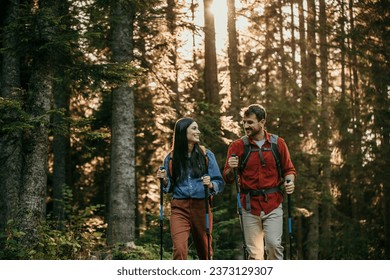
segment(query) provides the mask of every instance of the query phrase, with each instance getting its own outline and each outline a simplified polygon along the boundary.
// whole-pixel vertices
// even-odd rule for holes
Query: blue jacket
[[[188,172],[189,174],[187,179],[176,184],[173,189],[173,199],[188,199],[186,198],[205,199],[204,187],[201,178],[191,178],[191,172]],[[223,190],[224,184],[223,178],[218,165],[214,154],[210,150],[206,149],[206,155],[208,158],[208,174],[211,178],[211,183],[213,184],[213,188],[209,189],[209,196],[214,195],[219,193]],[[164,188],[164,192],[167,193],[171,190],[172,184],[172,179],[169,173],[169,166],[170,154],[168,154],[164,160],[164,166],[168,173],[168,184]]]

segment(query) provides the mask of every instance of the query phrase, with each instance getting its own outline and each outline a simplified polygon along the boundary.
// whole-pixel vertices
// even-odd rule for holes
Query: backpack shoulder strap
[[[275,160],[278,172],[278,175],[279,179],[282,179],[281,157],[278,147],[278,135],[272,134],[270,134],[271,148],[272,153]],[[247,136],[246,135],[242,137],[241,138],[244,144],[244,152],[242,156],[240,167],[240,172],[244,169],[249,158],[250,154],[252,150]]]
[[[173,150],[172,150],[169,155],[169,162],[168,169],[169,167],[168,174],[172,179],[173,173]]]
[[[249,141],[248,137],[245,135],[241,137],[241,138],[244,143],[244,145],[249,145],[250,144]]]
[[[279,179],[282,179],[282,175],[281,160],[281,156],[278,147],[278,135],[272,134],[270,134],[271,146],[271,150],[273,154],[277,167]]]
[[[168,193],[172,193],[173,192],[174,184],[173,179],[172,181],[173,173],[173,150],[169,153],[169,157],[168,168],[167,174],[171,181],[171,186],[169,190],[168,189]]]
[[[204,155],[206,156],[206,147],[202,145],[199,145],[199,146],[201,149]]]
[[[202,145],[199,145],[203,154],[205,158],[206,169],[208,169],[209,160],[206,152],[206,147]]]
[[[241,137],[242,142],[243,140],[244,146],[244,150],[243,154],[241,158],[240,171],[242,171],[245,167],[250,155],[251,151],[251,145],[250,145],[248,137],[245,135]]]

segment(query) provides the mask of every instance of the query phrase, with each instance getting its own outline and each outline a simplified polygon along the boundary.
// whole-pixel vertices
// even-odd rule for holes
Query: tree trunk
[[[181,109],[178,77],[179,73],[179,68],[177,62],[177,19],[176,12],[177,0],[167,0],[167,11],[166,18],[167,16],[168,29],[171,35],[172,40],[168,43],[171,45],[170,50],[169,58],[172,69],[173,67],[174,74],[168,82],[169,89],[173,92],[172,97],[174,95],[173,104],[178,118],[181,114],[180,113]]]
[[[54,116],[53,123],[56,126],[66,126],[66,130],[54,134],[53,137],[52,150],[54,158],[53,167],[53,217],[60,221],[64,219],[64,199],[63,194],[65,186],[70,186],[70,139],[68,134],[69,128],[64,118],[69,116],[69,88],[63,84],[61,85],[55,85],[54,96],[55,94],[55,108],[64,110],[64,116]]]
[[[67,63],[71,55],[69,52],[65,52],[58,55],[56,58],[58,62],[55,69],[56,77],[54,85],[54,103],[56,109],[61,109],[64,115],[61,116],[56,113],[53,117],[53,126],[60,128],[59,131],[55,131],[53,134],[52,150],[54,159],[53,166],[53,217],[61,221],[64,219],[64,207],[63,194],[65,186],[70,186],[70,149],[69,126],[65,119],[69,117],[70,92],[69,79],[64,68],[59,66]],[[60,3],[55,16],[59,18],[68,13],[68,5],[66,1]],[[70,22],[65,22],[64,25],[71,26]]]
[[[317,54],[316,46],[317,48],[316,37],[316,0],[307,0],[308,7],[307,8],[308,12],[307,17],[307,66],[307,79],[308,85],[307,92],[302,93],[304,94],[303,98],[306,103],[308,110],[308,116],[309,118],[305,121],[307,122],[305,126],[306,131],[314,131],[316,124],[316,111],[315,107],[317,95],[317,75],[316,77],[317,69],[317,60],[316,62]]]
[[[286,65],[286,56],[284,48],[285,44],[284,35],[283,27],[284,28],[283,14],[282,5],[283,5],[282,0],[278,0],[278,19],[280,42],[279,48],[280,64],[280,70],[281,86],[280,90],[283,97],[286,97],[288,80],[288,75]]]
[[[341,86],[340,84],[342,98],[345,98],[346,94],[346,61],[345,57],[346,53],[346,48],[345,39],[346,35],[345,24],[346,20],[345,11],[345,7],[344,0],[340,0],[341,15],[340,24],[341,39],[340,43],[341,57]]]
[[[27,111],[35,122],[35,128],[27,131],[23,136],[23,156],[22,185],[20,193],[20,199],[17,222],[21,231],[25,233],[21,241],[22,245],[28,248],[34,247],[39,240],[37,235],[40,227],[45,216],[46,207],[45,203],[47,184],[47,179],[49,132],[49,127],[50,121],[49,112],[52,108],[54,72],[53,69],[53,61],[56,61],[51,50],[45,47],[53,40],[53,34],[57,35],[56,27],[51,24],[51,21],[54,17],[53,8],[58,6],[59,1],[38,1],[37,8],[46,12],[46,16],[39,16],[37,26],[41,29],[34,34],[36,41],[41,42],[41,44],[42,50],[36,52],[32,60],[32,72],[29,82],[28,99],[26,103]]]
[[[353,130],[353,136],[350,143],[350,153],[348,156],[351,167],[350,180],[350,185],[347,195],[351,201],[349,210],[353,219],[359,219],[359,211],[361,207],[356,201],[363,201],[363,193],[360,187],[361,182],[359,181],[357,172],[361,166],[363,166],[362,142],[363,134],[361,116],[361,107],[360,96],[361,90],[358,72],[358,61],[357,56],[356,43],[353,36],[350,38],[349,47],[350,49],[348,53],[349,67],[349,72],[350,96],[352,112],[351,113],[351,126]],[[349,17],[350,33],[354,34],[358,32],[355,28],[354,2],[353,0],[349,0]]]
[[[3,195],[0,195],[0,234],[2,234],[6,226],[8,221],[16,218],[17,211],[19,203],[19,193],[21,182],[22,159],[21,140],[21,133],[17,131],[18,132],[0,133],[0,193]],[[1,97],[17,101],[20,101],[20,60],[19,55],[11,52],[16,48],[18,39],[15,31],[11,30],[3,33],[3,43],[2,47],[8,51],[2,53],[1,76]],[[18,11],[19,7],[19,0],[8,1],[5,12],[6,16],[3,23],[5,28],[9,27],[17,24]],[[15,112],[9,112],[9,119],[17,119],[18,117]]]
[[[228,14],[228,19],[227,23],[228,27],[228,38],[229,42],[228,53],[229,60],[230,82],[230,89],[231,101],[230,110],[231,116],[232,114],[237,122],[239,119],[239,112],[241,107],[240,100],[240,66],[238,62],[238,57],[239,53],[238,46],[238,41],[236,27],[236,15],[235,0],[227,0]]]
[[[196,40],[197,32],[195,28],[192,28],[191,32],[192,34],[192,64],[193,70],[196,74],[201,72],[201,68],[198,62],[198,58],[196,46]],[[204,97],[202,92],[200,91],[199,86],[198,80],[195,80],[192,85],[190,94],[194,99],[194,100],[198,102],[202,100]],[[191,0],[190,11],[191,9],[191,22],[193,26],[196,26],[196,19],[195,21],[196,10],[197,4],[195,0]]]
[[[390,162],[388,158],[389,152],[389,148],[390,138],[388,130],[387,133],[383,130],[382,131],[383,135],[382,150],[381,149],[384,165],[384,171],[382,172],[384,179],[382,182],[383,186],[383,208],[384,232],[385,246],[384,259],[389,260],[390,258],[390,184],[388,179],[390,170],[389,171]],[[389,127],[389,121],[387,118],[387,127]],[[389,103],[387,98],[387,103],[385,100],[385,104]]]
[[[320,164],[319,171],[320,169],[321,195],[321,259],[331,259],[332,250],[331,243],[331,216],[330,212],[332,200],[330,191],[331,189],[331,165],[330,167],[331,153],[330,148],[328,143],[331,139],[330,126],[331,121],[329,113],[330,111],[330,101],[328,81],[328,55],[327,32],[327,26],[326,5],[325,0],[319,0],[319,29],[320,51],[320,66],[321,88],[321,112],[319,142]]]
[[[307,71],[307,53],[306,40],[305,17],[304,11],[303,0],[298,0],[299,22],[299,45],[300,53],[301,75],[301,97],[303,96],[306,91],[307,93],[308,88]],[[304,99],[303,101],[302,99],[302,109],[304,108],[305,104],[303,104]],[[303,109],[302,112],[306,112]],[[306,116],[302,116],[303,119]]]
[[[294,5],[296,0],[290,0],[290,10],[291,30],[291,54],[292,76],[292,80],[294,84],[293,91],[293,95],[297,97],[296,91],[297,89],[296,83],[297,79],[296,54],[296,47],[295,28],[296,30],[295,21],[295,12]]]
[[[135,211],[137,199],[136,195],[135,174],[135,139],[134,116],[134,92],[127,82],[123,82],[116,87],[112,92],[111,152],[111,176],[108,226],[108,236],[107,241],[109,245],[114,245],[118,243],[123,243],[129,246],[134,246],[135,224]],[[134,9],[128,1],[124,0],[112,1],[111,27],[112,25],[112,61],[115,63],[130,63],[133,59],[133,39]]]
[[[307,22],[307,43],[308,47],[307,52],[308,53],[307,58],[307,87],[303,93],[302,101],[303,109],[303,128],[307,143],[309,143],[315,139],[316,133],[313,134],[314,129],[316,129],[316,125],[317,117],[315,103],[316,105],[316,74],[317,70],[316,59],[316,34],[315,30],[316,24],[316,11],[315,0],[308,0],[307,3],[308,7]],[[308,252],[308,259],[319,259],[319,201],[317,197],[320,190],[316,181],[312,182],[313,199],[310,204],[310,211],[314,212],[310,219],[307,244]],[[305,158],[306,166],[316,166],[312,163],[313,157],[308,153]],[[318,176],[312,168],[309,172],[311,172],[313,177]]]
[[[389,115],[390,102],[389,97],[389,75],[388,77],[389,70],[386,68],[385,63],[380,63],[374,58],[372,64],[372,78],[376,91],[375,99],[376,105],[374,111],[376,128],[378,137],[377,141],[381,143],[378,148],[376,161],[378,166],[375,170],[375,181],[377,186],[382,186],[383,192],[383,215],[382,213],[384,228],[384,259],[390,259],[390,185],[389,181],[390,175],[390,162],[389,158],[390,150],[389,143],[390,145],[390,121],[388,117]],[[378,41],[385,41],[382,34],[383,38],[378,38]]]
[[[307,259],[310,260],[318,260],[319,256],[319,237],[320,239],[319,232],[319,211],[318,202],[316,201],[311,204],[311,207],[312,215],[309,219],[309,224],[307,240],[306,239],[307,247],[306,245]]]
[[[275,34],[273,33],[274,29],[274,25],[270,22],[274,15],[271,9],[271,3],[267,3],[264,9],[265,25],[265,43],[264,41],[265,46],[262,57],[262,61],[259,67],[262,68],[264,67],[264,79],[265,79],[264,83],[266,95],[268,98],[274,91],[270,89],[274,86],[271,82],[272,71],[271,66],[272,56],[273,52],[272,47],[272,42],[274,38]],[[270,97],[265,100],[270,101]]]
[[[204,81],[204,88],[206,100],[207,102],[216,106],[219,108],[220,104],[219,92],[218,73],[217,60],[216,53],[215,32],[214,17],[211,11],[213,0],[204,0],[204,14],[205,24],[204,28],[205,36],[205,58]]]
[[[48,154],[49,120],[48,111],[52,109],[53,89],[53,79],[52,60],[49,54],[46,52],[35,58],[35,64],[30,81],[29,99],[27,103],[30,106],[28,110],[32,118],[40,119],[33,130],[31,130],[24,135],[23,150],[23,174],[22,185],[20,193],[20,204],[18,216],[18,223],[21,229],[26,235],[22,238],[23,242],[26,247],[34,246],[37,241],[37,233],[45,214],[45,201],[47,182],[47,172]]]

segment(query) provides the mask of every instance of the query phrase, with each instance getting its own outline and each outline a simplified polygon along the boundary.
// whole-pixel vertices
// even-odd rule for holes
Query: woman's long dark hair
[[[187,128],[195,121],[190,118],[181,118],[176,122],[174,130],[173,150],[172,169],[172,176],[173,182],[179,182],[183,180],[188,177],[188,173],[189,167],[191,170],[191,176],[195,178],[203,176],[206,172],[206,159],[198,143],[195,144],[189,160],[188,159],[188,149]]]

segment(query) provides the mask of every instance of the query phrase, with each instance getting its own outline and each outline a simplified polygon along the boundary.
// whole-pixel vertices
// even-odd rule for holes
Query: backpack
[[[276,164],[278,172],[278,175],[279,179],[282,179],[281,157],[277,144],[278,140],[278,135],[272,134],[270,134],[271,146],[271,148],[261,148],[261,151],[272,151]],[[241,173],[244,168],[245,168],[251,152],[260,151],[260,148],[258,148],[252,149],[251,144],[250,144],[247,136],[246,135],[240,138],[244,141],[244,154],[243,152],[241,163],[239,169]],[[262,164],[265,164],[264,160],[261,153],[259,153]]]
[[[170,153],[169,163],[168,168],[169,168],[168,173],[171,178],[172,178],[173,174],[173,149]],[[205,158],[205,166],[207,171],[208,169],[209,160],[208,157],[206,153],[206,147],[202,145],[199,145],[203,154]],[[169,191],[170,192],[174,191],[173,190],[173,183],[172,181],[172,186]]]

